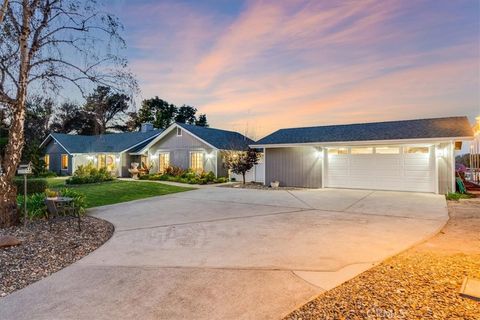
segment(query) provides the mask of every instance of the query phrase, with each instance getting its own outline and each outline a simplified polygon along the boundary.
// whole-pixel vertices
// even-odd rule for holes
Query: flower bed
[[[107,169],[105,168],[98,169],[93,166],[94,165],[90,163],[84,166],[81,165],[77,167],[73,176],[66,180],[66,184],[80,184],[97,183],[102,182],[111,181],[115,179]]]
[[[166,169],[164,173],[160,174],[147,174],[140,177],[141,180],[149,180],[168,181],[184,183],[191,184],[203,184],[224,183],[229,181],[226,177],[216,177],[213,172],[207,172],[197,173],[190,170],[185,170],[178,167],[171,166]]]

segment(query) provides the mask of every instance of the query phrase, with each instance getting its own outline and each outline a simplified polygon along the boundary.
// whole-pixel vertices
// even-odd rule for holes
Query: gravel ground
[[[302,188],[290,187],[281,187],[273,188],[269,186],[264,185],[260,183],[257,183],[247,182],[244,184],[240,182],[236,183],[232,183],[219,185],[219,187],[236,188],[248,189],[267,190],[275,191],[278,190],[303,190]]]
[[[22,226],[0,229],[0,235],[12,235],[22,241],[22,245],[0,249],[0,298],[5,296],[62,269],[83,257],[97,248],[109,239],[113,233],[113,225],[106,221],[87,216],[82,218],[82,231],[78,233],[76,220],[67,220],[55,222],[51,232],[46,221],[36,221],[31,223],[26,230]]]
[[[465,276],[480,278],[480,199],[455,202],[449,202],[449,213],[451,218],[446,226],[438,235],[423,243],[387,260],[353,279],[325,293],[291,313],[284,319],[476,319],[480,319],[480,302],[461,297],[458,292]]]

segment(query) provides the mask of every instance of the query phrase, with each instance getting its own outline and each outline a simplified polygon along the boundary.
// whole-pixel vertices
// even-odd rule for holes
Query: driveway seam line
[[[307,207],[311,208],[312,209],[316,209],[310,205],[310,204],[294,195],[293,193],[288,190],[286,190],[287,192],[288,193],[294,198],[304,204],[308,206]]]
[[[127,229],[120,229],[116,232],[121,232],[141,230],[158,228],[162,228],[172,226],[179,226],[192,224],[203,223],[207,223],[220,221],[237,220],[245,218],[251,218],[277,215],[294,213],[301,212],[312,211],[316,209],[300,209],[296,210],[284,212],[280,212],[264,214],[257,215],[243,216],[232,217],[207,220],[193,221],[191,222],[177,223],[161,225],[146,227],[142,227]]]
[[[244,202],[232,201],[228,201],[209,199],[199,199],[184,197],[175,196],[171,196],[170,198],[183,199],[199,201],[197,200],[206,201],[207,201],[223,203],[227,203],[244,204],[254,206],[263,206],[272,207],[291,208],[295,208],[300,209],[309,210],[309,208],[302,208],[297,206],[281,205],[261,204]],[[268,191],[271,192],[277,192],[275,191]]]
[[[374,193],[376,191],[373,191],[369,192],[369,193],[358,200],[354,202],[354,203],[347,207],[348,208],[343,209],[343,211],[347,212],[347,210],[351,208],[355,205],[361,201],[365,199]]]
[[[226,221],[233,220],[239,220],[243,218],[247,219],[251,218],[272,216],[286,214],[315,211],[321,211],[327,213],[339,213],[356,217],[361,216],[366,216],[365,219],[369,216],[374,216],[388,218],[410,219],[412,220],[439,221],[444,219],[437,219],[417,217],[404,216],[396,215],[385,215],[373,213],[359,212],[351,212],[332,210],[319,209],[315,208],[309,209],[304,209],[300,208],[297,210],[289,211],[255,215],[233,217],[208,220],[193,221],[189,222],[167,224],[145,227],[141,227],[125,229],[121,229],[117,228],[115,232],[116,233],[132,231],[143,230],[159,228],[163,228],[171,226],[180,226],[192,224],[206,223]]]

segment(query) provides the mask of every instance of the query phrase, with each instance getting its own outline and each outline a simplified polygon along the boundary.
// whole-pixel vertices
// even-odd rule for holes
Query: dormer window
[[[177,128],[177,136],[182,136],[182,129],[178,127]]]

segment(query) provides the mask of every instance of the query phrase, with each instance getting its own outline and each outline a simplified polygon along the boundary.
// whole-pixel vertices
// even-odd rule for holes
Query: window
[[[159,154],[159,172],[162,173],[170,166],[169,159],[169,153],[165,152]]]
[[[61,157],[61,169],[64,170],[68,170],[69,159],[67,154],[62,154]]]
[[[428,154],[429,152],[429,148],[427,147],[409,147],[405,148],[405,153],[412,154]]]
[[[182,136],[182,129],[178,127],[177,128],[177,136]]]
[[[373,152],[373,148],[371,147],[354,147],[352,148],[351,149],[351,154],[372,154]]]
[[[45,168],[48,170],[50,170],[50,158],[48,154],[47,153],[44,157]]]
[[[193,171],[198,172],[202,172],[204,168],[203,167],[203,156],[204,156],[202,152],[191,152],[190,155],[190,167]]]
[[[102,154],[101,154],[97,156],[97,167],[98,169],[105,168],[106,166],[106,156]]]
[[[106,171],[114,171],[116,167],[115,160],[115,155],[109,155],[101,154],[97,156],[97,165],[98,169],[105,168],[108,170]]]
[[[348,154],[348,149],[346,148],[329,148],[328,150],[328,154],[337,155]]]
[[[387,146],[383,147],[376,147],[375,150],[376,154],[399,154],[400,152],[400,147],[396,147]]]

